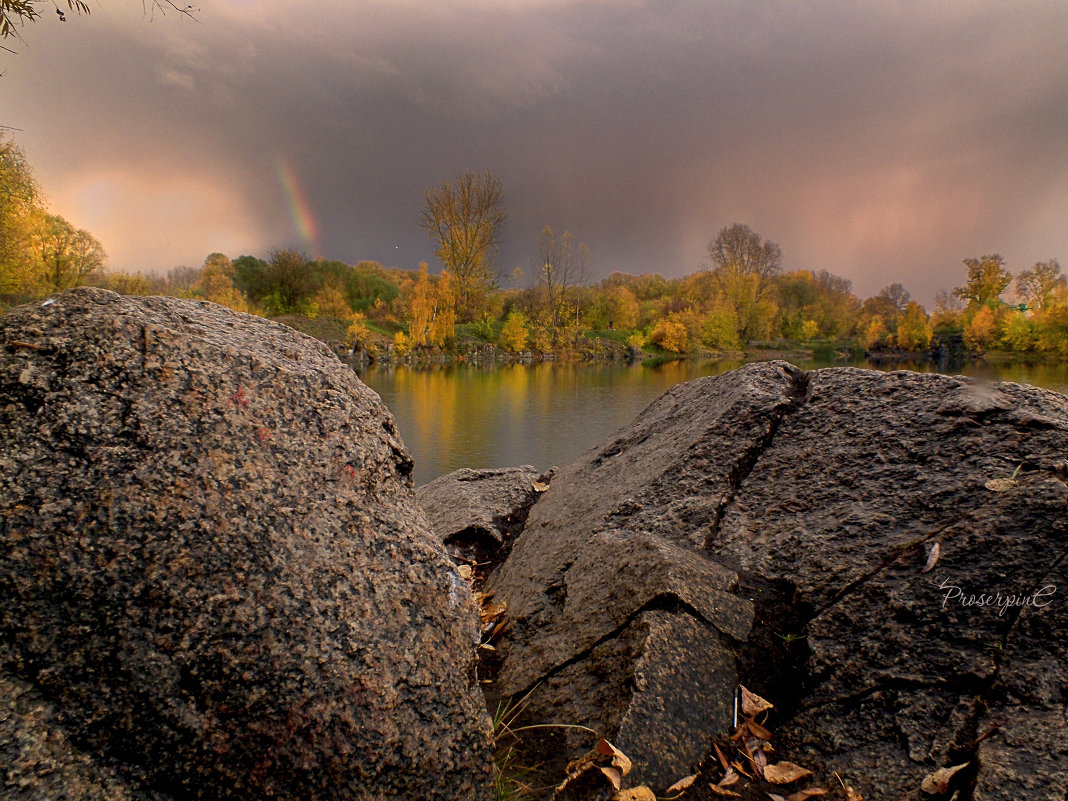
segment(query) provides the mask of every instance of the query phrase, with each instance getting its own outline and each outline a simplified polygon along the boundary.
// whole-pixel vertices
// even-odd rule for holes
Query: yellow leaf
[[[642,785],[626,790],[622,791],[613,796],[612,801],[656,801],[656,795],[647,787]]]
[[[767,765],[764,769],[764,775],[767,781],[774,784],[787,784],[798,780],[806,776],[812,775],[812,771],[787,761],[783,761],[778,763]]]
[[[539,493],[547,491],[549,487],[548,483],[537,481],[532,482],[532,487],[534,491]]]

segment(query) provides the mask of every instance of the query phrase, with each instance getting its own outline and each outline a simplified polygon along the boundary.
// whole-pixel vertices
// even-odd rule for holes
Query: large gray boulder
[[[1068,776],[1066,566],[1068,546],[1068,398],[1041,389],[937,375],[830,368],[807,373],[782,362],[758,364],[674,387],[618,435],[561,470],[533,509],[508,559],[487,585],[507,606],[512,626],[496,646],[501,665],[494,692],[527,700],[524,722],[583,724],[609,739],[635,761],[630,780],[660,792],[700,764],[712,738],[731,730],[736,686],[741,683],[777,705],[769,721],[778,753],[816,772],[816,783],[837,787],[836,772],[870,800],[933,797],[919,790],[925,777],[940,767],[968,763],[949,788],[987,799],[1062,799]],[[575,756],[589,744],[572,734],[555,736],[553,744]]]
[[[0,750],[5,780],[19,782],[18,798],[183,799],[487,799],[492,797],[491,727],[474,678],[477,608],[413,498],[410,457],[382,403],[320,343],[280,325],[207,303],[161,298],[134,299],[84,288],[0,317],[0,664],[13,694],[0,725],[19,736]],[[73,777],[58,795],[49,759]]]

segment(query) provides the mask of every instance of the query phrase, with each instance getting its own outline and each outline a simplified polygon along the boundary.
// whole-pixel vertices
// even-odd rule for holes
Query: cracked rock
[[[663,792],[662,777],[686,775],[669,750],[690,756],[731,726],[722,699],[731,697],[736,679],[777,705],[769,724],[784,755],[812,770],[829,787],[836,771],[870,801],[920,797],[923,778],[941,767],[972,762],[953,778],[962,797],[1063,799],[1067,692],[1064,560],[1068,550],[1068,493],[1063,465],[1068,448],[1068,399],[1059,394],[1010,383],[990,384],[941,375],[834,368],[806,373],[778,361],[676,386],[616,436],[561,470],[533,510],[511,556],[487,585],[507,604],[513,626],[497,647],[502,663],[495,693],[530,695],[525,720],[588,725],[613,742],[639,730],[628,755],[653,790]],[[652,663],[670,667],[671,680],[641,681]],[[923,572],[934,544],[940,556]],[[585,744],[567,742],[575,756]]]

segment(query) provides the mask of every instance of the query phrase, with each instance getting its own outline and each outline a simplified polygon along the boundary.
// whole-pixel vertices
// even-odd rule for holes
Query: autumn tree
[[[1014,283],[1017,294],[1032,310],[1045,310],[1050,308],[1059,288],[1064,287],[1066,283],[1065,276],[1061,274],[1059,263],[1055,258],[1045,262],[1036,262],[1032,268],[1019,272]]]
[[[495,284],[495,261],[505,218],[501,180],[493,172],[477,173],[468,171],[460,174],[454,182],[446,182],[439,187],[425,192],[420,225],[437,244],[436,255],[454,281],[461,321],[471,321],[477,317],[488,292]]]
[[[31,169],[21,149],[11,141],[0,136],[0,294],[23,294],[29,281],[27,274],[33,266],[28,247],[33,218],[37,212],[40,199],[40,191]]]
[[[1011,274],[1005,269],[1003,259],[998,253],[977,258],[968,258],[963,261],[968,271],[968,277],[965,286],[956,288],[953,292],[955,296],[968,302],[970,306],[981,306],[996,301],[1012,280]]]
[[[897,343],[899,347],[909,350],[918,351],[929,347],[933,333],[933,328],[922,305],[914,301],[909,301],[905,307],[896,330]]]
[[[443,271],[435,286],[428,273],[428,265],[423,261],[419,266],[419,276],[413,287],[410,308],[409,341],[412,346],[440,346],[453,336],[456,322],[455,300],[451,277],[448,271]]]
[[[764,240],[747,225],[736,223],[723,228],[709,244],[708,251],[713,267],[712,271],[724,296],[733,309],[737,319],[739,339],[744,343],[750,340],[759,332],[768,328],[777,308],[769,296],[773,278],[779,274],[782,252],[778,245],[768,240]]]
[[[499,342],[502,347],[511,352],[518,352],[525,349],[529,336],[526,314],[518,310],[513,310],[508,314],[501,331]]]
[[[106,257],[103,247],[88,231],[76,228],[63,217],[42,212],[38,216],[31,238],[36,260],[36,270],[39,289],[44,292],[57,292],[84,284],[89,277],[103,268]]]
[[[893,283],[880,290],[876,297],[880,300],[885,310],[884,318],[891,329],[896,328],[900,317],[912,299],[910,293],[901,283]]]

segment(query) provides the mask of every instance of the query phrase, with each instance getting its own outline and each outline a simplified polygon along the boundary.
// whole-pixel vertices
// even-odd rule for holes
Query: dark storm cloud
[[[1068,251],[1068,157],[1063,146],[1068,113],[1068,55],[1060,35],[1068,26],[1068,5],[1049,3],[838,3],[686,1],[618,2],[505,1],[320,3],[294,11],[293,4],[208,1],[198,24],[98,12],[90,19],[26,31],[32,46],[9,65],[2,112],[62,212],[104,236],[117,268],[199,262],[211,250],[261,253],[280,244],[322,249],[324,255],[351,261],[367,257],[406,268],[432,258],[433,247],[417,225],[423,191],[466,170],[494,169],[503,179],[510,219],[501,267],[526,266],[535,236],[543,224],[569,229],[592,249],[595,270],[684,274],[701,266],[707,241],[724,225],[741,220],[782,245],[787,268],[827,269],[849,277],[864,296],[899,280],[923,300],[961,281],[961,258],[1000,250],[1015,270]],[[310,219],[317,223],[318,243],[302,240]],[[281,176],[290,168],[297,192]]]

